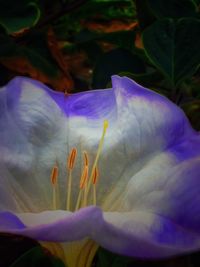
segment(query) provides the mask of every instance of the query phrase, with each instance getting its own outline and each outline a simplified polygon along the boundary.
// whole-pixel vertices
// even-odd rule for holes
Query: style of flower
[[[43,84],[27,78],[17,77],[0,90],[0,212],[0,231],[24,235],[41,241],[43,245],[58,253],[67,263],[69,267],[90,266],[98,245],[117,253],[129,256],[147,258],[163,258],[200,249],[200,134],[192,129],[182,110],[163,96],[143,87],[126,77],[112,76],[112,89],[96,90],[70,95],[52,91]]]

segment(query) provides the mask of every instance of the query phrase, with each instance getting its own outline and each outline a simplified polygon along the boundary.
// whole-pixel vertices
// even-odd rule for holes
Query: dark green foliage
[[[80,31],[78,35],[77,33],[76,39],[75,39],[78,44],[88,43],[92,41],[102,41],[110,43],[127,49],[132,50],[134,49],[135,31],[119,31],[108,33],[98,33],[93,31],[83,30],[85,31]]]
[[[148,56],[158,69],[160,69],[167,77],[171,81],[172,85],[176,85],[194,73],[200,63],[200,20],[193,19],[187,18],[182,18],[177,21],[170,19],[165,19],[157,21],[147,28],[143,33],[143,39],[145,50]]]
[[[148,16],[144,17],[140,24],[146,26],[141,28],[141,30],[145,54],[152,64],[151,68],[155,68],[156,73],[159,72],[163,74],[163,79],[155,81],[152,77],[150,82],[146,83],[145,80],[149,75],[144,75],[141,82],[140,77],[135,77],[140,83],[150,87],[155,90],[164,94],[177,104],[181,106],[188,115],[193,127],[200,130],[200,124],[198,123],[198,119],[200,110],[199,105],[200,93],[200,81],[199,76],[200,54],[199,50],[200,44],[200,30],[199,1],[188,0],[178,1],[179,0],[159,1],[150,0],[148,1],[141,1],[143,4],[146,3],[145,12],[148,12]],[[143,56],[143,60],[149,65],[149,62]],[[137,12],[141,12],[140,6]],[[147,22],[147,18],[152,18]],[[136,0],[135,3],[140,2]],[[139,17],[141,21],[142,16]]]
[[[185,17],[196,17],[197,15],[197,6],[194,1],[188,0],[163,0],[158,0],[160,1],[154,0],[148,0],[149,6],[154,14],[157,18],[161,19],[164,17],[173,18],[175,19]]]
[[[86,18],[84,17],[90,18],[95,16],[95,12],[97,14],[101,14],[102,18],[111,19],[118,18],[116,19],[127,17],[125,18],[129,17],[131,18],[133,14],[133,11],[129,8],[133,5],[132,4],[130,0],[113,0],[105,1],[98,0],[94,0],[90,1],[86,1],[86,4],[80,9],[76,11],[78,18]],[[123,8],[125,8],[128,7],[124,12]]]
[[[132,73],[124,71],[118,74],[121,76],[126,76],[134,80],[140,84],[146,87],[150,87],[154,86],[161,81],[162,81],[162,75],[158,72],[154,70],[152,70],[145,73],[141,73],[137,74],[138,73]]]
[[[37,5],[36,1],[32,0],[33,1],[22,0],[18,1],[6,0],[0,0],[0,24],[5,28],[8,33],[12,33],[18,31],[19,31],[24,28],[28,28],[34,26],[38,21],[40,17],[40,10],[38,6]]]
[[[94,69],[93,78],[93,88],[106,88],[108,83],[111,81],[110,79],[112,75],[118,74],[123,71],[125,71],[133,73],[143,73],[145,70],[145,66],[143,62],[138,56],[133,54],[129,51],[121,48],[118,48],[104,54],[99,60],[96,65]]]

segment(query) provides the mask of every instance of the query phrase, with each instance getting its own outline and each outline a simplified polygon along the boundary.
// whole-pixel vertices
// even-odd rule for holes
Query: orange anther
[[[92,178],[92,183],[95,185],[97,182],[97,180],[99,176],[99,172],[97,166],[96,166],[93,173]]]
[[[80,189],[83,189],[85,186],[87,182],[88,176],[88,167],[89,166],[85,165],[81,176],[80,183]]]
[[[84,165],[87,166],[89,165],[89,160],[88,153],[84,151],[83,153],[84,155]]]
[[[58,175],[58,169],[57,165],[55,165],[52,170],[51,175],[51,181],[52,185],[55,185],[57,183]]]
[[[77,154],[77,149],[76,148],[72,148],[72,150],[71,150],[69,155],[67,165],[69,170],[70,168],[72,170],[74,167],[75,162]]]

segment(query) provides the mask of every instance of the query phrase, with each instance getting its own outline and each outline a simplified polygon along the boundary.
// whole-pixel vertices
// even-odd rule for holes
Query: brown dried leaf
[[[114,20],[110,21],[102,23],[102,22],[100,23],[92,21],[88,22],[86,21],[82,22],[82,25],[89,30],[94,31],[102,32],[107,33],[109,33],[119,31],[128,30],[132,30],[138,26],[138,22],[123,22],[119,20]]]
[[[60,72],[57,76],[58,77],[53,77],[53,78],[46,75],[46,74],[32,66],[30,62],[24,57],[19,57],[15,56],[17,57],[7,58],[0,58],[0,63],[6,67],[10,70],[20,75],[26,75],[32,78],[40,81],[44,83],[49,85],[57,91],[68,92],[69,88],[71,88],[71,82],[64,74]]]
[[[139,33],[137,33],[135,42],[135,46],[139,49],[144,49],[143,40],[142,42],[141,34]]]

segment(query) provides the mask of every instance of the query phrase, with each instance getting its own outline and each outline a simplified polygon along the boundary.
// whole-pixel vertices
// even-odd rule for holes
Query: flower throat
[[[93,164],[90,166],[88,154],[86,151],[83,151],[83,165],[79,185],[79,190],[76,202],[72,204],[71,195],[73,179],[73,171],[78,153],[77,148],[72,148],[68,156],[66,164],[66,168],[68,176],[67,178],[66,210],[75,211],[90,204],[95,205],[97,204],[97,185],[99,176],[98,163],[100,155],[102,150],[105,137],[108,126],[108,122],[106,119],[103,124],[103,129],[101,137],[99,142],[97,152]],[[52,206],[54,210],[59,209],[59,199],[58,182],[59,170],[58,165],[56,162],[52,170],[50,180],[51,180],[52,190]],[[89,203],[89,198],[90,200],[92,196],[92,202]],[[88,172],[91,166],[91,173]]]

